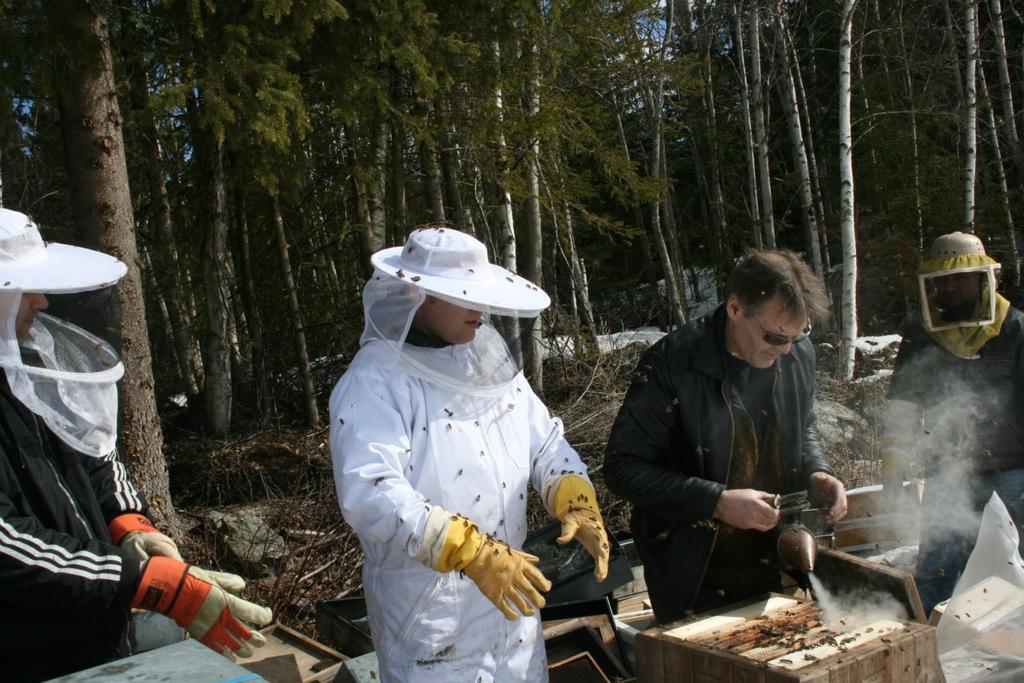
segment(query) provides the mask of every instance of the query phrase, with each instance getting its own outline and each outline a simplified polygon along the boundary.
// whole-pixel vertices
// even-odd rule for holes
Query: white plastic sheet
[[[950,683],[961,681],[1024,681],[1024,606],[1017,606],[1013,600],[1006,600],[983,614],[971,614],[971,589],[990,577],[998,577],[1024,592],[1024,564],[1018,550],[1019,535],[1006,507],[997,494],[993,493],[984,511],[976,544],[937,629],[938,647],[943,670]]]

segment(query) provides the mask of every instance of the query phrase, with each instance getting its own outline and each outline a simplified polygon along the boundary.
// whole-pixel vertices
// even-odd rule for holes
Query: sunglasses
[[[766,329],[760,321],[755,317],[754,319],[762,330],[763,336],[763,340],[768,344],[775,346],[783,346],[789,344],[796,344],[807,338],[811,332],[812,328],[810,323],[795,337],[789,337],[772,332]]]

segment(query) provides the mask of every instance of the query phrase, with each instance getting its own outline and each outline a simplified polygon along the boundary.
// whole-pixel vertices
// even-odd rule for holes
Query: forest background
[[[283,538],[285,551],[271,563],[247,570],[279,613],[308,619],[314,597],[358,589],[358,548],[336,512],[326,447],[325,398],[357,347],[362,325],[361,289],[374,250],[401,243],[413,225],[450,225],[485,241],[494,260],[543,286],[554,301],[520,349],[531,381],[567,420],[593,470],[599,468],[602,439],[637,353],[598,354],[597,334],[645,325],[679,326],[702,297],[694,283],[709,274],[720,288],[736,257],[750,247],[777,246],[798,250],[830,286],[835,316],[815,337],[834,344],[819,368],[841,385],[859,375],[853,342],[859,334],[895,332],[916,307],[916,267],[932,237],[955,229],[977,232],[1003,266],[1002,288],[1013,303],[1021,304],[1019,245],[1023,199],[1024,18],[1020,4],[998,0],[626,0],[620,1],[236,0],[0,0],[0,86],[9,105],[0,110],[0,205],[31,214],[47,238],[103,249],[130,264],[104,319],[104,334],[118,345],[127,369],[121,388],[121,452],[161,525],[210,562],[228,561],[213,541],[207,508],[276,500],[260,518]],[[574,339],[573,352],[543,361],[556,336]],[[601,419],[579,410],[604,405]]]

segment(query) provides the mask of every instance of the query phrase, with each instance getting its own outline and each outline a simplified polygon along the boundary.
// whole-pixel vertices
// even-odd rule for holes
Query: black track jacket
[[[91,458],[67,447],[11,393],[4,373],[0,370],[0,633],[0,681],[37,681],[93,666],[128,654],[129,602],[140,578],[140,561],[123,557],[119,548],[111,543],[107,523],[126,511],[146,514],[145,502],[128,480],[115,452],[105,458]]]

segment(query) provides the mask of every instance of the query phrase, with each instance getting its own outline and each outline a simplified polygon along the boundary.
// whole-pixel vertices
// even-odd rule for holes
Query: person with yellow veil
[[[982,508],[994,492],[999,494],[1019,528],[1024,516],[1020,498],[1024,488],[1024,443],[1021,438],[1024,400],[1024,315],[997,291],[1000,264],[986,253],[983,241],[974,234],[954,232],[936,238],[918,269],[921,316],[904,334],[891,379],[889,408],[884,423],[881,448],[883,489],[894,506],[901,505],[904,478],[922,473],[926,479],[922,510],[921,537],[916,572],[918,587],[925,611],[950,596],[974,543]]]

